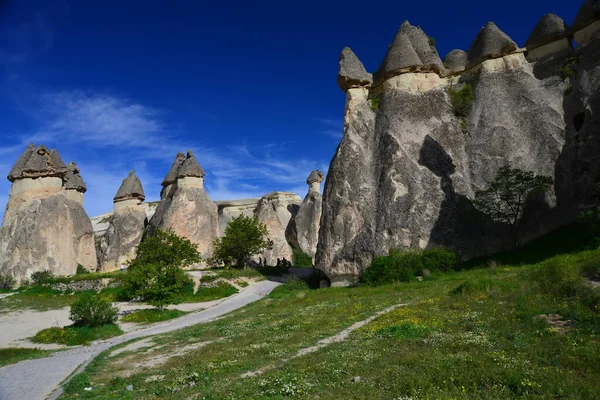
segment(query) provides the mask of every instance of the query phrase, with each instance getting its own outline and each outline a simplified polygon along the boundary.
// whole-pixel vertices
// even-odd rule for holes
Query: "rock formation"
[[[376,75],[376,81],[378,83],[395,75],[406,72],[439,72],[443,70],[442,62],[435,47],[430,39],[420,27],[414,27],[406,20],[401,26],[389,48],[385,57]],[[340,70],[340,74],[345,72]]]
[[[71,275],[76,273],[78,263],[91,270],[96,270],[96,256],[92,225],[83,207],[83,194],[86,188],[76,165],[72,163],[67,167],[56,150],[49,150],[44,146],[35,146],[30,144],[10,171],[8,178],[12,184],[0,234],[0,273],[11,275],[19,280],[27,279],[36,271],[49,270],[58,275]]]
[[[205,174],[198,162],[190,149],[184,158],[183,153],[178,154],[171,168],[162,183],[161,200],[154,214],[148,224],[153,228],[164,230],[172,229],[176,234],[186,237],[196,244],[202,257],[209,257],[212,253],[212,241],[218,234],[218,215],[217,206],[211,200],[204,189],[203,184]]]
[[[296,214],[290,221],[286,230],[286,237],[288,242],[293,247],[298,249],[311,256],[314,263],[314,256],[316,252],[322,209],[322,196],[320,192],[320,185],[324,178],[324,172],[317,170],[313,170],[306,181],[309,186],[308,192],[301,204]]]
[[[230,200],[216,201],[215,203],[218,208],[218,215],[219,235],[223,236],[228,223],[234,218],[240,215],[244,215],[248,217],[254,217],[254,210],[256,209],[259,199],[255,199],[248,199]]]
[[[355,87],[370,87],[373,80],[372,75],[368,73],[358,58],[350,48],[348,46],[342,50],[340,57],[338,80],[338,84],[345,90]]]
[[[405,22],[389,49],[371,87],[367,84],[357,87],[339,84],[346,93],[344,134],[330,166],[324,188],[322,217],[315,262],[329,277],[333,285],[351,284],[376,255],[386,254],[391,248],[418,249],[439,246],[455,249],[466,259],[495,252],[511,246],[507,226],[472,216],[465,200],[492,181],[499,168],[505,165],[553,177],[555,181],[554,191],[528,204],[519,233],[523,243],[575,219],[579,209],[597,204],[600,197],[600,163],[595,156],[600,150],[596,118],[600,113],[600,80],[593,66],[599,63],[600,39],[589,33],[584,37],[590,40],[572,52],[566,26],[559,17],[547,15],[537,24],[527,43],[528,54],[493,23],[489,23],[479,32],[468,53],[455,49],[446,58],[446,69],[440,69],[436,52],[431,44],[425,45],[426,34]],[[467,118],[463,120],[454,115],[448,88],[460,89],[471,84],[475,96]],[[565,66],[577,72],[565,79]],[[596,14],[583,18],[593,23]],[[373,108],[368,98],[379,100]],[[340,75],[349,74],[340,68]]]
[[[596,32],[600,29],[600,3],[596,0],[585,0],[578,12],[572,25],[572,29],[574,40],[580,45],[584,45],[591,41],[594,37]]]
[[[106,233],[97,241],[98,263],[101,271],[110,271],[118,269],[122,265],[135,258],[137,249],[143,235],[146,222],[146,211],[143,203],[145,196],[140,179],[135,175],[135,171],[131,171],[123,181],[113,200],[114,204],[114,212],[111,218]]]
[[[571,44],[568,35],[569,28],[563,19],[554,14],[547,14],[540,20],[529,37],[525,45],[528,51],[527,59],[531,62],[535,61],[549,55],[554,55],[571,50]]]
[[[260,257],[266,259],[267,265],[276,265],[277,258],[284,258],[289,261],[292,261],[292,249],[286,238],[285,232],[292,217],[296,215],[301,199],[296,194],[287,192],[273,192],[262,197],[257,204],[254,214],[259,220],[267,226],[269,233],[269,238],[273,243],[272,248],[267,250],[256,258]]]
[[[477,64],[489,59],[499,58],[514,52],[519,48],[516,43],[496,26],[494,22],[488,22],[480,31],[477,36],[468,52],[468,68],[472,68]]]

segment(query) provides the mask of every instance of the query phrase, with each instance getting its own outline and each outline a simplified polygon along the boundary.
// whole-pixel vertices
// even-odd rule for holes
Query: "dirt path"
[[[130,340],[172,331],[201,323],[205,323],[262,298],[269,294],[279,284],[271,281],[263,281],[247,288],[242,292],[226,299],[215,306],[205,310],[188,314],[178,319],[159,323],[147,328],[127,333],[119,337],[93,343],[89,346],[75,348],[55,353],[45,358],[23,361],[19,363],[0,368],[0,400],[19,400],[23,399],[34,400],[55,399],[62,394],[62,388],[58,386],[75,372],[81,372],[92,359],[102,352],[114,346]]]
[[[395,309],[407,305],[405,304],[397,304],[378,312],[366,319],[355,323],[337,334],[319,341],[316,345],[299,350],[294,356],[280,360],[278,364],[266,366],[258,370],[246,372],[240,376],[243,378],[259,375],[276,368],[292,360],[317,351],[322,348],[332,344],[344,341],[354,331],[366,325],[378,317]]]

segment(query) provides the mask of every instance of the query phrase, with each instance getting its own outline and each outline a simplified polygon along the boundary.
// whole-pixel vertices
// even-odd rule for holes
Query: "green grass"
[[[233,280],[241,278],[252,278],[260,280],[264,280],[264,276],[257,270],[253,268],[248,267],[240,268],[231,267],[227,268],[215,268],[210,270],[215,273],[215,275],[209,276],[203,276],[202,281],[206,282],[220,278],[228,280]]]
[[[24,360],[44,357],[53,352],[52,351],[37,349],[39,348],[2,348],[0,351],[0,367],[10,364],[16,363]]]
[[[78,299],[79,295],[83,294],[88,292],[80,292],[76,295],[72,294],[64,294],[59,291],[47,287],[39,286],[34,286],[19,291],[15,294],[0,300],[0,312],[8,312],[20,309],[31,309],[37,311],[44,311],[63,308],[68,306],[73,302]]]
[[[108,358],[107,353],[101,355],[66,387],[66,399],[157,398],[188,399],[270,398],[337,399],[433,399],[596,398],[600,388],[600,293],[584,284],[580,272],[598,264],[599,250],[578,250],[550,235],[547,242],[573,251],[532,263],[517,261],[514,266],[500,266],[437,274],[423,281],[375,287],[336,288],[309,290],[304,283],[295,281],[279,287],[267,298],[234,312],[219,320],[156,336],[154,350],[143,349]],[[389,306],[400,303],[407,304],[381,316],[354,332],[346,340],[285,362],[300,349],[315,345],[319,340],[331,336]],[[536,315],[559,314],[573,325],[563,335]],[[502,256],[504,261],[514,258],[537,259],[534,249],[554,254],[558,249],[541,248],[533,242],[518,255]],[[140,369],[132,366],[162,356],[166,357],[164,363]],[[240,375],[268,366],[275,367],[260,375],[243,379]],[[177,354],[178,349],[200,343],[205,345]],[[85,386],[93,386],[93,393],[82,391]],[[134,385],[134,392],[125,391],[128,384]]]
[[[55,343],[71,346],[78,345],[86,345],[95,340],[106,339],[123,334],[123,332],[116,324],[109,324],[95,327],[80,326],[54,327],[41,330],[30,340],[35,343],[46,343],[44,344]]]
[[[184,296],[182,302],[185,303],[191,303],[204,302],[216,300],[231,296],[232,295],[238,293],[238,290],[231,285],[225,282],[220,282],[217,286],[213,287],[199,288],[196,293],[192,293],[193,288],[189,287],[187,292]]]
[[[54,277],[49,279],[47,283],[66,283],[66,284],[79,281],[92,280],[106,279],[107,278],[120,280],[124,274],[120,271],[113,271],[102,273],[94,272],[82,273],[67,277]]]
[[[129,314],[121,318],[121,322],[131,322],[135,323],[146,324],[169,320],[188,314],[186,312],[175,309],[144,309]]]

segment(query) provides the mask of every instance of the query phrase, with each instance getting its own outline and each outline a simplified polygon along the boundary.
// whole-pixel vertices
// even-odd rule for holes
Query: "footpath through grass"
[[[64,399],[139,399],[143,398],[202,399],[260,398],[349,399],[423,399],[471,398],[502,399],[527,398],[596,398],[600,392],[600,293],[583,282],[580,274],[583,269],[597,268],[600,257],[597,249],[558,256],[537,264],[522,266],[504,266],[443,274],[422,281],[371,288],[362,287],[309,290],[297,283],[277,288],[269,298],[256,302],[217,321],[154,337],[152,347],[124,352],[111,358],[108,351],[101,355],[83,372],[66,385]],[[351,334],[346,340],[284,363],[281,367],[253,377],[241,378],[242,374],[275,364],[381,310],[398,303],[408,304],[378,318]],[[125,389],[133,384],[133,392]]]

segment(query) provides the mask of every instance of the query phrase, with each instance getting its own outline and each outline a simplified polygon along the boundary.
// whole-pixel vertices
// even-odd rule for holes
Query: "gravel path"
[[[62,394],[62,388],[58,386],[75,372],[80,372],[100,353],[114,346],[130,340],[172,331],[197,324],[207,322],[262,298],[269,294],[279,284],[271,281],[263,281],[247,288],[242,292],[209,309],[189,314],[175,320],[159,323],[145,329],[134,331],[118,337],[93,343],[89,346],[81,347],[55,353],[45,358],[23,361],[19,363],[0,368],[0,400],[43,400],[48,398],[55,399]]]

